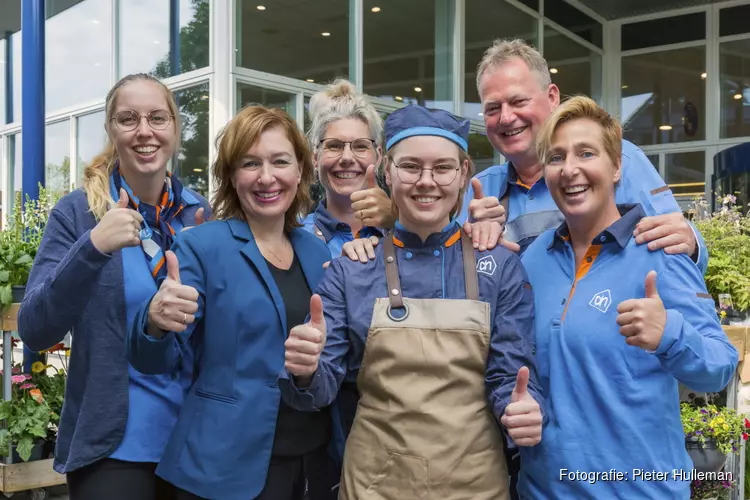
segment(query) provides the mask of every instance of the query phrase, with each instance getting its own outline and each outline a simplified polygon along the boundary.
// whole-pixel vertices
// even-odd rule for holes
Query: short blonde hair
[[[543,88],[548,87],[552,82],[547,62],[535,48],[524,40],[516,38],[517,39],[498,39],[486,50],[482,59],[478,65],[476,81],[477,89],[481,99],[480,83],[485,74],[514,59],[520,59],[528,66],[530,70],[537,73],[540,79],[540,83]]]
[[[216,139],[217,157],[212,168],[212,176],[216,190],[212,200],[212,209],[217,219],[245,218],[238,194],[232,183],[232,178],[240,160],[257,142],[266,130],[276,127],[282,128],[293,147],[299,166],[301,177],[294,200],[285,215],[284,231],[302,226],[299,220],[300,215],[307,214],[312,203],[309,191],[313,180],[313,167],[310,149],[304,136],[292,118],[283,110],[258,106],[249,106],[244,108],[229,122]]]
[[[593,100],[584,96],[574,96],[562,103],[548,118],[539,131],[536,142],[536,151],[541,165],[549,164],[550,149],[555,132],[564,123],[578,119],[588,119],[596,123],[601,127],[605,152],[615,166],[621,163],[622,145],[622,128],[619,122],[610,115]]]

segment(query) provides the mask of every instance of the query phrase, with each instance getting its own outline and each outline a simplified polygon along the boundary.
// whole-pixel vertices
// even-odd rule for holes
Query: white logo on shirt
[[[497,266],[493,256],[488,254],[487,256],[480,258],[477,262],[476,268],[477,272],[485,274],[489,276],[493,276]]]
[[[595,308],[601,312],[606,313],[612,302],[610,290],[608,289],[594,295],[589,303],[589,305]]]

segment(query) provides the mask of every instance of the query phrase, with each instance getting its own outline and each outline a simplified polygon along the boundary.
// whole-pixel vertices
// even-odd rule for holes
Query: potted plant
[[[696,470],[700,472],[718,472],[723,468],[728,454],[737,452],[739,448],[748,437],[750,422],[743,416],[731,409],[724,407],[719,407],[713,404],[699,405],[683,402],[681,406],[681,419],[686,439],[686,447]]]
[[[702,200],[695,202],[695,214],[693,222],[705,240],[710,256],[705,277],[706,285],[717,304],[725,303],[724,297],[729,296],[733,309],[745,316],[750,310],[750,214],[737,204],[735,195],[727,195],[720,199],[721,206],[717,212],[709,213],[707,201]],[[725,316],[727,311],[721,311]]]
[[[0,419],[5,419],[6,427],[0,430],[0,456],[8,456],[9,445],[13,445],[14,462],[19,461],[39,460],[43,458],[44,441],[47,436],[52,414],[50,407],[45,401],[39,388],[33,383],[31,375],[25,374],[11,375],[12,385],[12,399],[0,403]]]
[[[6,226],[0,235],[0,309],[4,309],[12,303],[22,301],[25,292],[25,288],[51,209],[57,201],[57,196],[52,195],[40,185],[38,199],[32,201],[28,196],[26,202],[22,204],[21,193],[16,191],[15,203],[6,220]]]
[[[51,412],[50,417],[50,424],[46,440],[44,454],[45,458],[54,455],[58,426],[63,404],[67,373],[67,366],[69,354],[69,349],[61,342],[51,348],[41,352],[40,354],[57,355],[58,366],[37,361],[32,364],[32,381],[39,389]]]
[[[720,500],[729,499],[732,489],[736,483],[734,480],[730,481],[724,480],[696,480],[691,481],[691,494],[690,498],[694,500]]]

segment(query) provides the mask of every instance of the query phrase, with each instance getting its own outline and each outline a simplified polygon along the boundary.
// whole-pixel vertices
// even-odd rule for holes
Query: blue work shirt
[[[128,417],[123,438],[119,446],[109,458],[133,462],[159,462],[175,424],[184,400],[184,394],[192,382],[192,355],[188,351],[182,359],[182,369],[177,368],[170,373],[150,375],[143,374],[128,363],[129,383],[129,406]],[[158,291],[142,246],[122,248],[124,286],[127,324],[131,324],[140,306]],[[199,201],[187,191],[183,191],[183,199],[188,206],[197,205]],[[171,225],[176,232],[180,232],[184,226],[180,214],[172,220]]]
[[[533,186],[527,186],[520,181],[510,162],[488,168],[474,176],[481,182],[484,196],[496,196],[499,200],[508,193],[508,206],[507,221],[512,234],[508,235],[509,239],[519,243],[523,253],[528,246],[538,235],[547,230],[557,228],[564,218],[557,207],[542,176]],[[642,150],[631,142],[622,140],[622,153],[621,178],[615,189],[616,203],[621,204],[641,204],[647,216],[661,215],[676,212],[682,212],[671,191]],[[703,239],[699,232],[691,225],[696,237],[698,253],[695,263],[704,275],[708,261],[708,252]],[[468,207],[473,197],[473,187],[469,184],[458,220],[462,223],[466,221],[469,215]],[[524,217],[522,223],[515,220]]]
[[[301,410],[312,410],[325,407],[333,402],[343,381],[355,382],[360,367],[376,298],[388,298],[383,245],[375,248],[376,258],[364,264],[344,257],[334,259],[315,292],[321,295],[327,328],[326,346],[311,384],[307,389],[297,389],[286,371],[282,371],[278,382],[282,395],[290,405]],[[526,274],[518,256],[499,245],[495,249],[482,252],[476,251],[480,300],[491,304],[491,333],[486,376],[490,407],[498,418],[503,415],[516,381],[518,370],[524,365],[530,368],[529,391],[543,409],[543,401],[537,380],[534,357],[533,298]],[[460,225],[452,223],[442,231],[431,235],[425,241],[397,224],[393,234],[403,297],[426,299],[466,299],[462,247],[460,243]]]
[[[622,217],[594,238],[577,271],[566,224],[542,234],[528,249],[523,257],[534,290],[539,376],[547,401],[548,420],[540,445],[521,449],[522,463],[518,489],[524,499],[582,499],[689,498],[690,480],[680,480],[673,475],[674,470],[690,473],[693,464],[686,451],[680,415],[679,382],[698,392],[718,392],[728,384],[736,369],[739,356],[722,329],[700,272],[687,256],[648,251],[645,246],[636,244],[631,232],[644,215],[641,205],[619,205]],[[654,352],[628,345],[616,321],[618,304],[628,299],[645,298],[645,278],[651,269],[657,272],[657,290],[666,310],[666,322],[660,343]],[[607,472],[612,470],[623,474],[620,479],[600,477],[595,481],[560,474]],[[646,480],[638,471],[667,473],[667,480]]]
[[[341,255],[342,249],[344,244],[356,238],[366,238],[372,236],[382,237],[382,233],[379,229],[371,227],[364,227],[354,235],[350,226],[334,218],[326,208],[326,200],[321,200],[314,212],[307,215],[303,220],[305,230],[314,234],[318,237],[324,239],[333,257],[335,258]]]

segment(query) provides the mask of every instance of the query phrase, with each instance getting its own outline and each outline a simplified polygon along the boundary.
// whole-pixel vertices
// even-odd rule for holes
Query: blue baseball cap
[[[438,109],[431,109],[412,103],[393,112],[385,119],[385,126],[386,150],[390,150],[395,144],[404,139],[416,136],[436,136],[443,137],[457,144],[462,150],[467,151],[468,147],[468,137],[470,125],[469,120],[461,119],[444,110]]]

